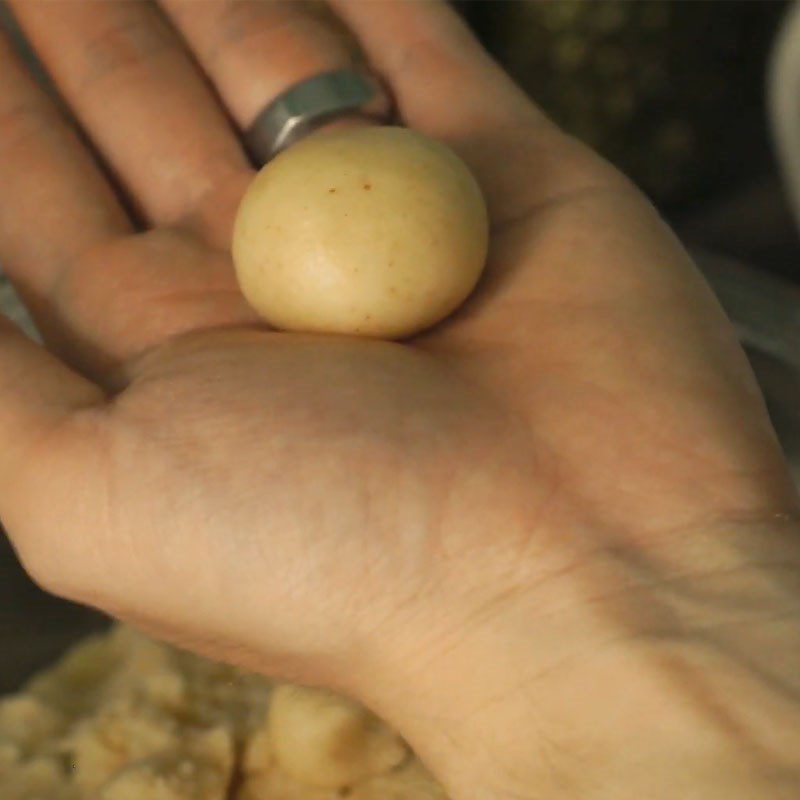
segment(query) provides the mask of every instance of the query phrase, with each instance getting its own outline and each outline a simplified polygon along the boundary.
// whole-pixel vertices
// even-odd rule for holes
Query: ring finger
[[[246,129],[267,104],[290,86],[313,75],[352,65],[358,59],[355,43],[322,4],[292,0],[240,0],[236,3],[217,0],[159,0],[194,52],[203,69],[213,82],[232,116],[241,129]]]

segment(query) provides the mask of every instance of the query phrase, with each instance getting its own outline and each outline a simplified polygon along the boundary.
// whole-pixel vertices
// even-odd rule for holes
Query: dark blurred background
[[[488,48],[530,94],[563,127],[595,147],[641,185],[686,240],[800,281],[800,243],[781,187],[769,135],[765,98],[765,73],[771,45],[788,3],[778,0],[476,0],[456,4]]]

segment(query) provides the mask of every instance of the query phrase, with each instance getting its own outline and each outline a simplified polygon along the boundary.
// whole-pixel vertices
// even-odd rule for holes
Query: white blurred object
[[[798,229],[800,229],[800,2],[795,0],[784,17],[774,43],[767,72],[767,94],[769,122],[777,153],[782,180],[790,202]]]

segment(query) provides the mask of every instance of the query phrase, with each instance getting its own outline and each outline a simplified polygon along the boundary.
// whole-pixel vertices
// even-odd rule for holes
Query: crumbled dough
[[[0,700],[0,797],[4,800],[339,800],[447,800],[443,792],[397,735],[362,707],[328,692],[272,683],[263,677],[245,674],[157,643],[129,629],[120,626],[107,635],[93,637],[71,651],[54,667],[31,680],[20,694]]]
[[[59,734],[65,725],[62,715],[35,696],[23,694],[5,699],[0,701],[0,740],[8,748],[16,748],[20,755],[36,750],[45,741]]]
[[[226,800],[234,773],[234,742],[230,731],[222,726],[197,734],[191,734],[180,744],[142,761],[134,760],[130,765],[118,771],[106,781],[99,795],[100,800],[184,800]]]
[[[0,784],[3,800],[84,800],[85,795],[65,777],[64,768],[57,760],[45,757],[35,757],[12,765],[0,766]]]

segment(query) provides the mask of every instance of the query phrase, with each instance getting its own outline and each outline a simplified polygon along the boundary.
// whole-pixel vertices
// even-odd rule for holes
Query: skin
[[[461,313],[407,345],[273,333],[258,323],[237,291],[228,252],[234,210],[252,176],[236,134],[278,90],[309,73],[346,64],[352,47],[338,29],[298,4],[16,2],[13,9],[122,191],[115,193],[87,150],[0,42],[0,186],[0,258],[45,332],[47,351],[5,325],[0,343],[0,516],[30,574],[53,593],[96,606],[174,642],[252,669],[345,691],[380,713],[408,739],[454,799],[796,798],[800,787],[800,618],[798,501],[750,371],[729,325],[686,254],[643,197],[616,171],[553,126],[487,57],[450,11],[437,2],[333,4],[394,92],[406,124],[448,144],[470,165],[488,196],[493,240],[485,280]],[[178,39],[184,36],[222,100],[215,98]]]

